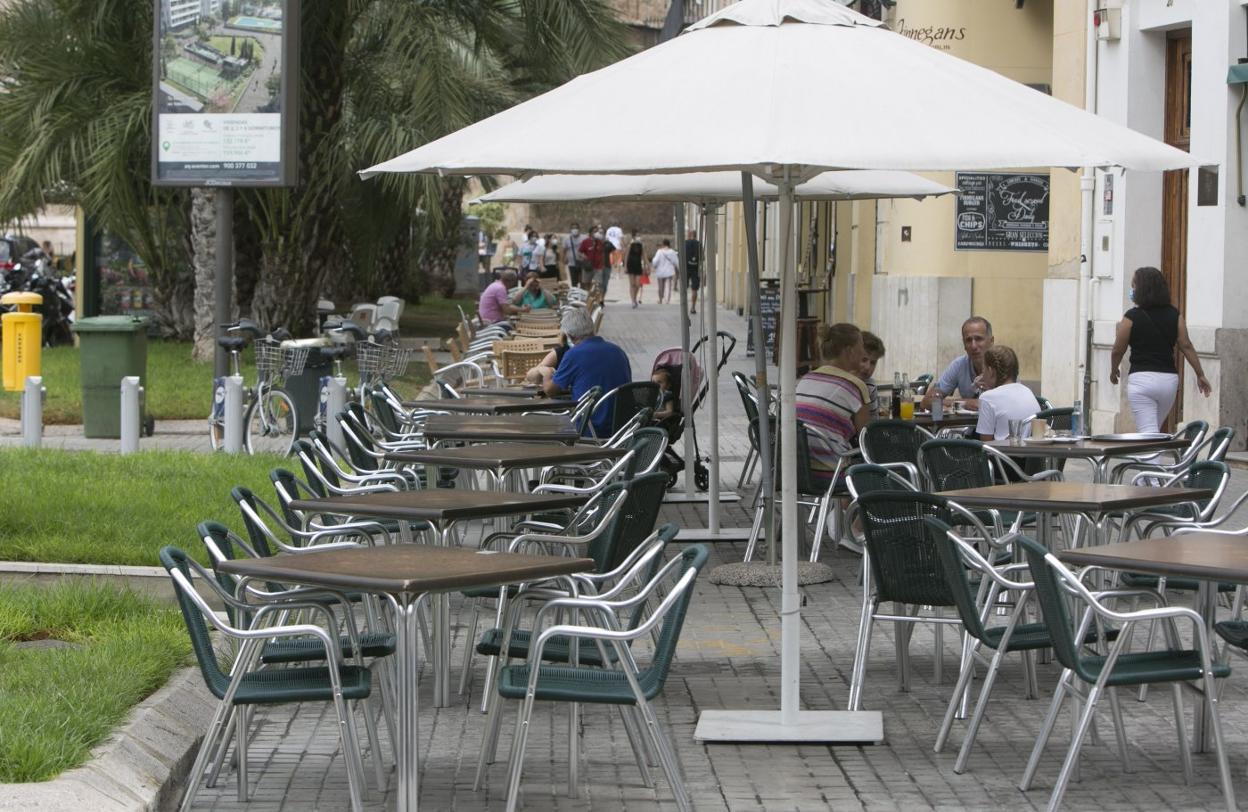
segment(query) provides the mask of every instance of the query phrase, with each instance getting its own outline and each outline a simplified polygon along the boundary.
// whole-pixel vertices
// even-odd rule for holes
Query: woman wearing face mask
[[[1119,378],[1119,369],[1127,348],[1131,349],[1131,361],[1127,379],[1127,395],[1137,432],[1157,432],[1171,410],[1177,393],[1178,377],[1175,361],[1175,346],[1195,371],[1199,391],[1207,398],[1211,393],[1211,387],[1204,374],[1200,361],[1190,340],[1184,318],[1171,303],[1169,286],[1159,270],[1152,267],[1141,267],[1133,274],[1130,297],[1134,305],[1117,325],[1111,360],[1110,383],[1117,385]]]

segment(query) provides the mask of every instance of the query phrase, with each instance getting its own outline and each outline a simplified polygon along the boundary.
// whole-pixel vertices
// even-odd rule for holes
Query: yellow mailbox
[[[31,311],[33,307],[42,304],[42,296],[36,293],[24,292],[14,292],[0,296],[0,304],[14,306],[15,310],[4,314],[0,319],[0,341],[3,358],[3,388],[8,391],[22,391],[27,377],[41,375],[42,316]]]

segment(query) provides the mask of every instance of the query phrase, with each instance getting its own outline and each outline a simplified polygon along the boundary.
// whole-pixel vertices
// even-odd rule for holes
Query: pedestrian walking
[[[567,271],[569,284],[574,287],[580,287],[583,259],[579,247],[582,239],[578,222],[572,222],[570,228],[569,236],[562,241],[561,248],[562,259],[564,266]]]
[[[689,297],[691,315],[696,314],[698,292],[700,288],[701,244],[697,237],[696,229],[689,229],[685,243],[685,254],[686,284]]]
[[[556,239],[554,234],[547,234],[544,240],[544,270],[541,274],[541,278],[552,279],[559,279],[558,260],[558,251]]]
[[[580,245],[580,251],[592,273],[589,280],[591,284],[596,281],[604,298],[606,294],[610,275],[610,244],[605,239],[604,231],[599,224],[589,237],[585,238]],[[585,279],[583,274],[581,287],[585,287]]]
[[[641,301],[642,289],[641,280],[644,273],[646,263],[644,246],[638,234],[636,229],[632,229],[625,262],[625,269],[628,276],[630,288],[630,297],[634,308],[638,307]]]
[[[1196,373],[1197,389],[1207,398],[1211,393],[1211,386],[1206,378],[1199,358],[1190,339],[1184,318],[1172,304],[1169,286],[1163,274],[1155,267],[1140,267],[1132,277],[1130,297],[1134,305],[1117,325],[1115,340],[1111,353],[1110,383],[1116,385],[1119,380],[1119,369],[1127,349],[1132,351],[1126,385],[1128,399],[1137,432],[1157,432],[1168,416],[1176,398],[1179,380],[1175,359],[1175,347]]]
[[[664,239],[661,247],[650,262],[658,285],[658,299],[661,304],[670,302],[674,281],[679,263],[678,253],[672,248],[670,239]]]
[[[616,269],[623,264],[624,234],[622,229],[617,223],[613,223],[610,227],[606,229],[605,236],[611,247],[610,260],[610,266],[612,270]]]

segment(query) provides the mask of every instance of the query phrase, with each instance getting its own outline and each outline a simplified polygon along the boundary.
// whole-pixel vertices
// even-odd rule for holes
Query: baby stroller
[[[699,352],[710,338],[704,334],[690,351],[691,369],[690,382],[695,394],[691,400],[689,416],[682,413],[681,385],[683,376],[683,359],[680,347],[666,348],[656,356],[652,365],[651,375],[666,370],[671,380],[670,398],[674,403],[673,414],[655,420],[655,425],[666,430],[670,442],[659,465],[668,476],[668,488],[676,485],[678,474],[685,469],[685,461],[675,450],[676,442],[680,440],[686,427],[692,433],[695,458],[694,478],[697,489],[704,491],[709,488],[709,456],[702,455],[698,446],[695,426],[691,418],[706,398],[708,384],[701,365],[697,359]],[[716,370],[722,370],[735,347],[737,340],[732,334],[720,330],[717,335],[718,352],[716,360]]]

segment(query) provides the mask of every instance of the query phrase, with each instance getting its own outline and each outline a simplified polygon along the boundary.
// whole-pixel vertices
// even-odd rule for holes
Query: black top
[[[701,243],[695,239],[687,239],[685,243],[685,257],[686,271],[688,275],[693,276],[699,274],[700,264]]]
[[[1174,351],[1178,335],[1179,311],[1170,304],[1146,308],[1132,307],[1124,316],[1132,321],[1129,344],[1131,350],[1130,373],[1143,372],[1177,373],[1174,361]]]
[[[629,243],[626,261],[626,271],[630,274],[640,275],[643,271],[644,249],[643,245],[639,240],[635,240]]]

